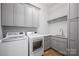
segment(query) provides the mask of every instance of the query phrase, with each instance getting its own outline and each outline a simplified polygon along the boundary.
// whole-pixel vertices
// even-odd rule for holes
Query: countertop
[[[42,36],[48,36],[60,38],[65,39],[67,39],[67,37],[63,37],[62,35],[56,35],[50,34],[46,34]]]

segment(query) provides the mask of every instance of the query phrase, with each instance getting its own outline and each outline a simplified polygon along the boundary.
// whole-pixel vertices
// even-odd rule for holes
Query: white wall
[[[67,21],[60,21],[62,22],[53,23],[49,24],[49,33],[54,35],[58,35],[59,34],[61,27],[63,30],[63,34],[64,32],[65,37],[67,37]]]
[[[48,34],[48,25],[47,21],[48,17],[46,12],[44,11],[46,10],[41,10],[40,13],[40,20],[39,21],[40,25],[38,29],[38,33],[43,34]]]
[[[48,20],[52,20],[60,17],[61,16],[63,16],[67,14],[67,4],[65,3],[59,3],[57,4],[53,5],[55,6],[51,6],[51,7],[48,11]],[[60,31],[60,30],[62,27],[65,37],[67,37],[67,21],[63,21],[67,18],[63,19],[62,20],[62,21],[56,22],[54,23],[53,21],[49,24],[48,28],[49,26],[49,31],[48,29],[49,33],[49,34],[58,35]],[[59,19],[58,19],[56,20],[61,20]]]
[[[34,5],[40,8],[40,15],[39,19],[40,17],[39,21],[40,25],[37,30],[39,34],[48,34],[48,25],[47,21],[48,19],[47,8],[41,4],[39,3],[31,3]]]
[[[0,40],[2,37],[2,33],[1,22],[1,2],[0,4]]]
[[[58,3],[54,5],[51,5],[49,8],[47,5],[47,7],[40,4],[41,3],[37,4],[32,3],[33,5],[37,5],[36,6],[41,8],[40,17],[40,27],[38,28],[38,32],[42,34],[49,34],[47,33],[52,34],[59,34],[60,27],[61,28],[62,28],[64,32],[64,34],[67,38],[67,21],[62,21],[55,23],[48,24],[47,21],[51,19],[51,18],[60,17],[58,16],[62,15],[60,16],[68,14],[67,13],[67,4],[65,3]],[[63,18],[63,20],[64,20],[64,19]]]
[[[23,31],[27,33],[28,32],[34,32],[38,30],[36,28],[24,27],[18,27],[12,26],[14,27],[10,26],[4,26],[2,27],[3,29],[3,35],[4,33],[3,37],[5,37],[5,34],[8,32],[22,32]]]
[[[59,17],[66,15],[67,15],[67,3],[58,3],[53,6],[51,6],[51,7],[48,11],[48,20],[52,20]]]

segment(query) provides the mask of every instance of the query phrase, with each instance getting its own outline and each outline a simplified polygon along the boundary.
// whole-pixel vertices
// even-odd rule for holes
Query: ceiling
[[[58,4],[59,3],[31,3],[31,4],[36,6],[40,8],[43,8],[40,6],[43,6],[47,8],[51,8],[49,7],[54,6]]]
[[[46,7],[50,7],[56,5],[58,3],[39,3],[42,5]]]

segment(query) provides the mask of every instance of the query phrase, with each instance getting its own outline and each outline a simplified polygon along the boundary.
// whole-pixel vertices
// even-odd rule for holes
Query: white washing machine
[[[5,38],[1,40],[0,45],[0,56],[28,56],[28,37],[24,35],[26,34],[23,32],[8,32],[6,37]]]

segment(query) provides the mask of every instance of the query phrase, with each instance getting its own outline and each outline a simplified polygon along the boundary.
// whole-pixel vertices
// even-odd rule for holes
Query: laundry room
[[[0,3],[0,56],[79,56],[79,50],[78,52],[79,48],[78,46],[79,44],[79,39],[78,35],[79,33],[78,28],[79,30],[78,24],[79,26],[78,21],[79,17],[78,13],[79,15],[79,3]],[[4,52],[5,50],[5,54]]]

